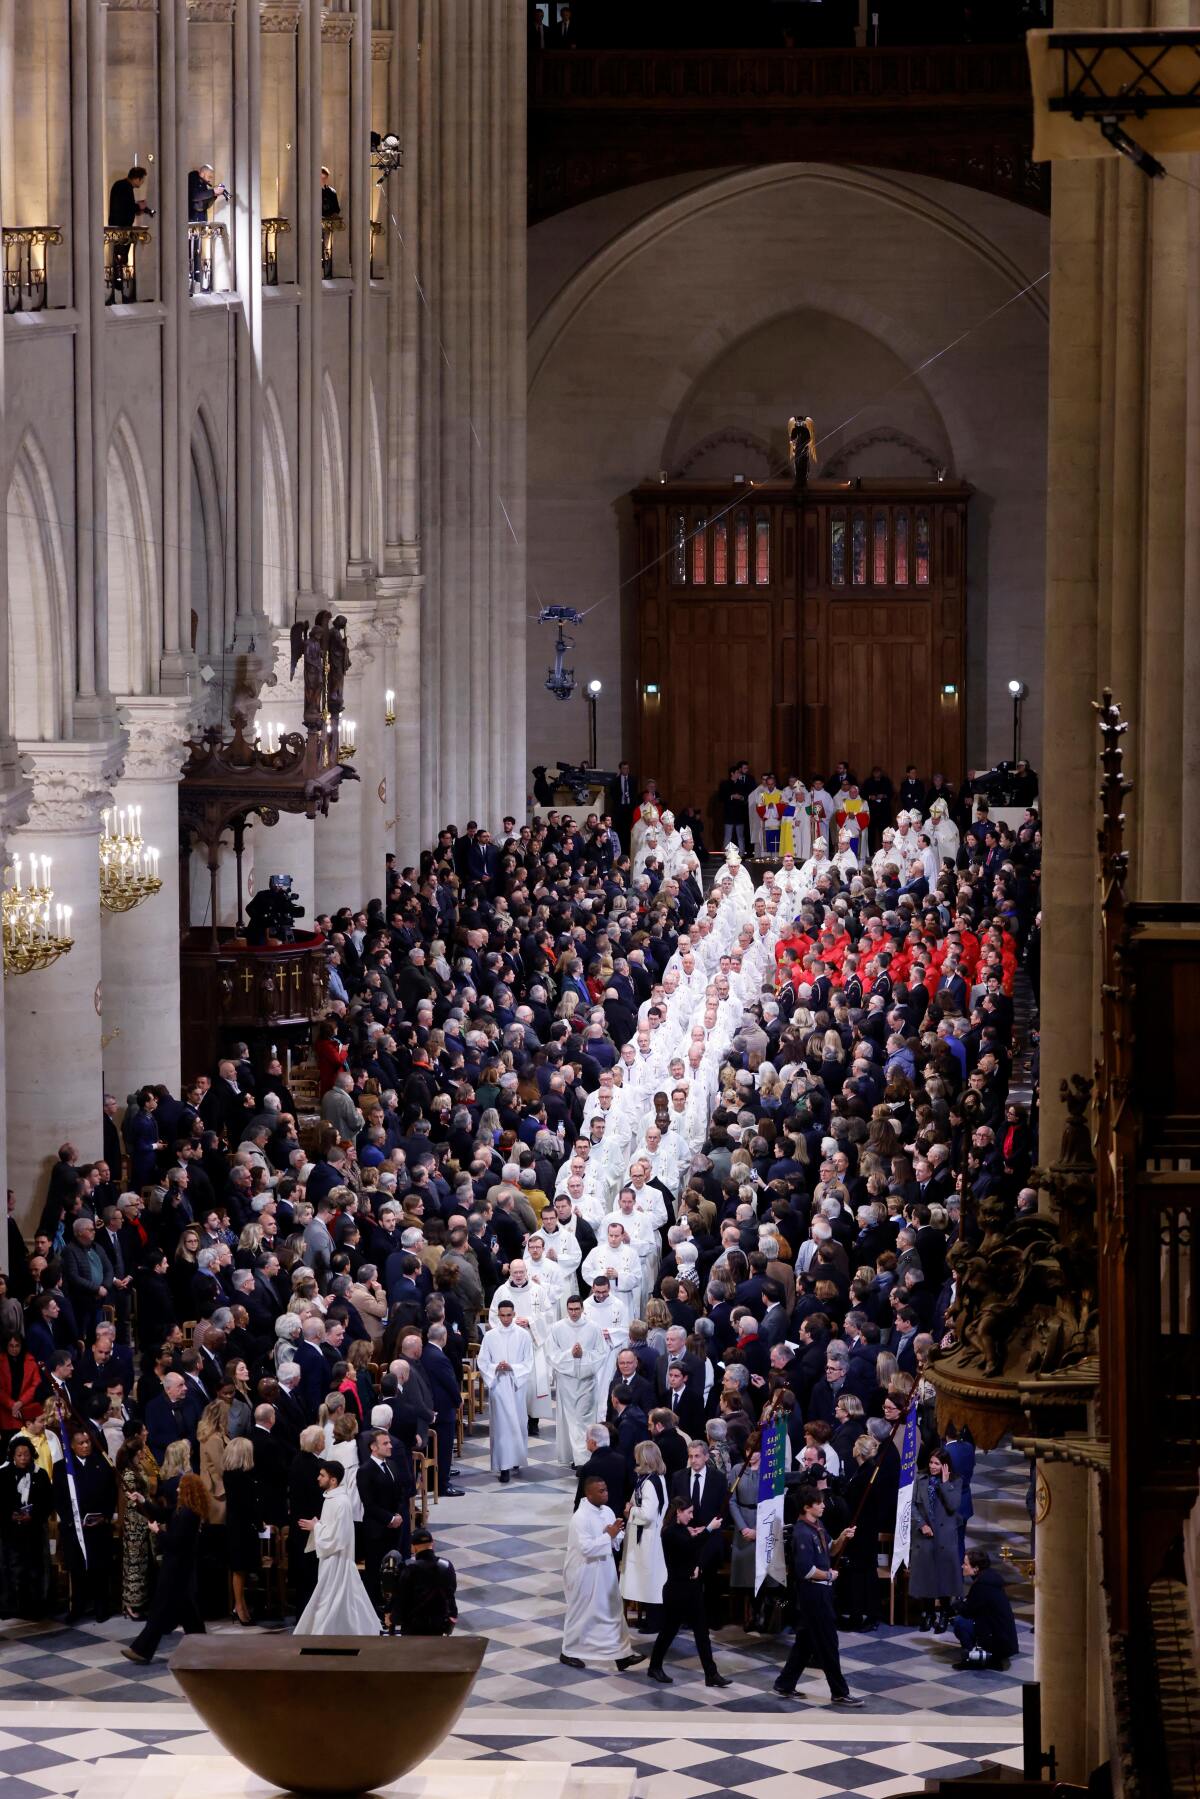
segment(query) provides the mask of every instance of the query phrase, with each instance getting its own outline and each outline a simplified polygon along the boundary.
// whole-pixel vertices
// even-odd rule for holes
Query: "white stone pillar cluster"
[[[525,307],[525,11],[518,0],[432,0],[425,12],[419,76],[419,261],[422,286],[430,304],[420,314],[425,576],[421,620],[422,842],[429,842],[441,823],[475,816],[494,827],[505,810],[524,810],[524,649],[526,620],[524,519]]]

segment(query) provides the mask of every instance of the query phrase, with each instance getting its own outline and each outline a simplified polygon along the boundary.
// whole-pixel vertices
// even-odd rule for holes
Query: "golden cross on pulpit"
[[[251,969],[245,968],[242,972],[242,978],[245,994],[249,994],[253,985],[253,973]]]

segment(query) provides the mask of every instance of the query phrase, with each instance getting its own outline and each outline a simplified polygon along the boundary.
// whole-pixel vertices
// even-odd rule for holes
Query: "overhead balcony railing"
[[[4,311],[8,313],[43,311],[49,303],[49,284],[46,252],[49,246],[62,244],[65,236],[61,227],[45,225],[2,227],[4,263]]]
[[[137,257],[139,246],[145,246],[152,240],[149,228],[132,226],[128,227],[105,227],[103,232],[105,297],[106,305],[135,303],[137,299]]]
[[[262,244],[262,278],[264,286],[277,286],[279,281],[278,239],[291,232],[290,220],[281,216],[263,217],[261,222]]]

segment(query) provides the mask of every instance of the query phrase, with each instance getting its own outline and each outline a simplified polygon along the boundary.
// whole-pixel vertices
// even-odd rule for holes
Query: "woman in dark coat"
[[[197,1602],[197,1563],[202,1529],[209,1513],[209,1494],[199,1476],[188,1473],[181,1478],[175,1510],[166,1525],[151,1520],[149,1530],[161,1538],[164,1555],[144,1629],[121,1652],[125,1658],[138,1663],[151,1662],[162,1636],[179,1627],[187,1634],[204,1634],[205,1628]]]
[[[3,1577],[0,1598],[5,1616],[33,1620],[41,1617],[45,1608],[50,1572],[48,1521],[55,1504],[50,1478],[37,1462],[32,1445],[25,1436],[17,1436],[9,1446],[9,1461],[0,1468],[0,1553]]]
[[[838,1603],[844,1628],[859,1631],[874,1631],[878,1622],[878,1579],[877,1568],[881,1519],[880,1469],[877,1458],[879,1445],[865,1432],[857,1437],[852,1449],[845,1489],[845,1501],[849,1522],[854,1528],[854,1535],[848,1540],[839,1563],[840,1576],[835,1597]]]
[[[165,1250],[153,1247],[146,1254],[135,1275],[138,1334],[144,1360],[151,1356],[179,1320],[174,1297],[168,1276],[169,1262]]]
[[[226,1557],[232,1580],[235,1604],[233,1619],[238,1624],[249,1625],[252,1621],[245,1595],[246,1576],[259,1570],[261,1563],[258,1533],[261,1525],[255,1479],[253,1446],[248,1436],[230,1440],[224,1455],[223,1470],[226,1506]]]
[[[691,1630],[708,1686],[723,1687],[730,1684],[716,1668],[705,1609],[704,1578],[701,1565],[706,1532],[693,1526],[693,1512],[690,1502],[677,1496],[670,1501],[662,1532],[662,1545],[668,1574],[663,1593],[662,1624],[654,1644],[647,1676],[658,1684],[673,1684],[663,1667],[665,1656],[680,1629]]]
[[[909,1569],[909,1596],[924,1603],[919,1628],[928,1630],[932,1624],[936,1635],[947,1631],[952,1603],[962,1597],[963,1585],[959,1553],[957,1517],[962,1483],[954,1476],[950,1461],[937,1451],[929,1456],[928,1470],[914,1481]],[[930,1613],[930,1602],[935,1608],[935,1616]]]

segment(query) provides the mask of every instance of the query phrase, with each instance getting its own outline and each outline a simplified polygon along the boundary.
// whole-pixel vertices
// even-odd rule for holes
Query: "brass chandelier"
[[[6,975],[27,973],[48,967],[73,947],[70,931],[71,907],[55,903],[50,880],[51,858],[34,854],[30,858],[29,883],[22,882],[22,857],[14,855],[11,866],[6,869],[5,887],[0,900],[2,907],[3,967]],[[53,904],[54,924],[51,928],[51,908]]]
[[[99,844],[101,906],[108,911],[118,913],[128,912],[161,889],[162,883],[158,875],[159,851],[145,846],[141,834],[141,806],[124,809],[106,809],[103,814],[103,826]]]

